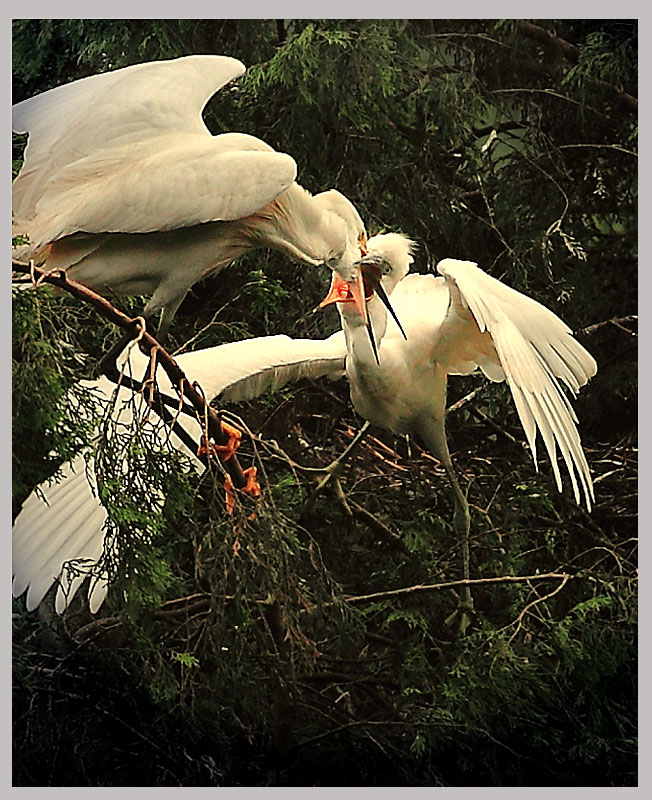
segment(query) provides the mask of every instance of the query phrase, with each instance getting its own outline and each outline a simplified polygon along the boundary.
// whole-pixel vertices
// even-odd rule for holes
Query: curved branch
[[[419,593],[435,591],[454,587],[496,583],[518,583],[552,579],[558,579],[565,583],[574,576],[567,573],[548,572],[548,573],[526,576],[501,576],[479,579],[464,579],[434,584],[422,584],[374,593],[366,595],[350,596],[343,598],[349,603],[360,603]]]
[[[218,445],[225,445],[229,439],[228,434],[222,429],[220,415],[211,408],[205,400],[203,394],[187,378],[172,356],[148,333],[144,330],[140,318],[133,319],[117,309],[105,298],[77,282],[68,278],[62,269],[48,273],[32,265],[12,260],[12,267],[14,271],[31,275],[36,285],[48,283],[66,291],[73,296],[91,305],[99,314],[137,339],[141,350],[150,357],[154,355],[167,374],[179,397],[187,399],[201,419],[206,419],[208,424],[207,436]],[[247,485],[247,479],[235,454],[222,464],[236,488],[241,489]],[[165,413],[153,403],[153,410],[170,426],[173,420],[172,415]],[[195,454],[206,466],[209,462],[210,456],[195,447]],[[159,396],[163,404],[163,396]],[[188,409],[182,409],[186,414]]]

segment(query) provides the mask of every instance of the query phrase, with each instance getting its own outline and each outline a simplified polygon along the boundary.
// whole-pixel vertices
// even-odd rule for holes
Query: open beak
[[[368,315],[365,298],[365,290],[362,273],[359,270],[357,276],[353,281],[345,281],[334,271],[332,275],[331,285],[328,294],[320,303],[318,307],[324,307],[330,304],[340,302],[353,302],[356,308],[366,324],[368,320]]]
[[[375,289],[376,292],[396,323],[401,333],[405,340],[408,338],[398,317],[391,304],[388,296],[380,282],[379,281]]]
[[[371,346],[376,362],[380,364],[377,348],[370,319],[367,310],[362,272],[358,271],[356,278],[349,282],[343,280],[337,273],[333,271],[330,289],[326,297],[320,302],[319,307],[324,307],[330,304],[343,302],[354,303],[367,329]]]

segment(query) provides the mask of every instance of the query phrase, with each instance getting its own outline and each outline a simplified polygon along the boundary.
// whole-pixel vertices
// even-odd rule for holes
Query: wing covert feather
[[[246,68],[240,61],[225,56],[188,56],[177,59],[145,63],[89,77],[53,89],[13,106],[13,130],[30,133],[23,166],[12,187],[12,210],[17,223],[27,231],[32,239],[46,240],[36,225],[35,231],[29,224],[36,216],[38,201],[49,199],[57,205],[61,204],[59,194],[71,180],[78,179],[79,193],[64,199],[59,211],[64,223],[54,227],[70,231],[87,229],[76,226],[75,214],[66,214],[68,200],[77,211],[87,202],[101,206],[100,221],[117,199],[106,195],[102,206],[102,192],[115,189],[110,182],[106,185],[94,178],[95,172],[101,172],[103,162],[121,153],[124,168],[118,177],[124,181],[130,168],[135,168],[144,151],[155,159],[169,139],[188,138],[189,146],[199,138],[207,148],[214,139],[203,122],[201,112],[209,98],[226,83],[242,75]],[[155,229],[154,219],[160,207],[181,194],[165,185],[171,177],[163,170],[154,187],[164,198],[150,197],[151,211],[141,208],[144,198],[138,194],[128,200],[134,204],[122,214],[123,225],[110,229],[134,232]],[[175,228],[191,224],[196,216],[211,218],[211,211],[203,207],[202,214],[190,214],[187,222],[178,213]],[[177,173],[187,166],[190,170],[189,157],[175,153]],[[130,214],[144,214],[146,222],[138,219],[130,224]],[[91,218],[89,232],[104,231]],[[210,187],[210,176],[202,176],[196,165],[198,178]],[[65,169],[82,162],[66,175]],[[264,142],[262,147],[247,147],[243,149],[266,149]],[[241,139],[256,139],[237,133]],[[219,206],[213,218],[220,218]],[[50,207],[48,218],[55,213]],[[87,221],[90,213],[81,216]]]
[[[37,205],[32,239],[38,246],[80,231],[88,233],[116,232],[135,233],[170,230],[213,221],[229,221],[249,216],[268,204],[295,180],[297,167],[291,156],[273,151],[227,151],[221,146],[220,137],[174,136],[146,142],[138,146],[113,149],[94,157],[83,159],[61,169],[50,181]]]
[[[65,165],[108,148],[139,142],[152,137],[175,132],[210,135],[200,115],[208,99],[224,85],[244,73],[245,67],[240,61],[226,56],[195,56],[134,65],[115,71],[90,76],[55,88],[16,104],[12,109],[12,129],[18,133],[30,133],[20,174],[14,183],[13,212],[18,219],[33,217],[34,206],[50,177]]]

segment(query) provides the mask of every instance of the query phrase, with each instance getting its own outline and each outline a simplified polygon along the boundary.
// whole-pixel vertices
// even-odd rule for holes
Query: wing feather
[[[64,167],[51,177],[36,205],[36,216],[29,226],[32,243],[39,246],[76,232],[95,233],[111,232],[138,233],[170,230],[215,221],[228,221],[250,216],[270,202],[293,183],[298,168],[292,156],[271,150],[263,151],[224,149],[219,137],[182,136],[174,135],[111,150],[78,161]]]
[[[261,337],[231,343],[179,356],[177,360],[188,376],[197,377],[208,397],[218,397],[227,402],[254,398],[268,389],[276,391],[286,384],[303,378],[336,377],[343,373],[346,355],[346,345],[343,330],[323,340],[293,339],[284,335]]]
[[[471,262],[446,259],[438,264],[438,270],[447,281],[453,302],[468,310],[475,320],[480,331],[489,333],[512,394],[536,464],[536,429],[540,432],[552,464],[557,486],[561,491],[561,478],[557,462],[557,446],[568,470],[576,499],[580,503],[580,484],[588,509],[594,497],[591,477],[576,426],[577,418],[560,385],[561,380],[574,395],[597,371],[596,360],[573,338],[571,329],[548,309],[490,276]]]
[[[64,465],[58,483],[40,486],[41,494],[33,492],[26,501],[14,524],[12,540],[12,553],[14,578],[12,589],[14,596],[19,596],[28,588],[27,609],[32,610],[37,607],[53,583],[59,578],[63,565],[71,559],[97,559],[98,542],[101,551],[106,511],[97,499],[87,477],[85,454],[80,454],[75,460]]]
[[[244,73],[244,66],[237,60],[221,56],[190,56],[175,60],[152,62],[90,77],[54,89],[13,106],[13,129],[30,133],[24,164],[12,188],[12,208],[17,231],[29,234],[31,250],[73,233],[141,233],[170,230],[215,221],[240,219],[259,211],[293,183],[298,168],[290,155],[275,152],[270,146],[249,134],[231,133],[212,136],[202,121],[201,110],[210,96],[228,81]]]
[[[45,482],[29,496],[14,523],[12,539],[13,576],[12,592],[16,598],[27,591],[26,604],[28,611],[36,608],[54,583],[59,584],[55,599],[56,612],[60,613],[68,606],[88,575],[66,570],[66,563],[73,561],[81,572],[91,573],[88,589],[90,610],[94,614],[102,604],[108,589],[108,573],[95,574],[104,549],[107,512],[96,494],[92,450],[88,450],[62,466],[56,482]],[[343,372],[346,350],[344,334],[340,331],[325,340],[295,340],[283,335],[241,341],[180,355],[176,359],[190,381],[199,381],[208,400],[220,395],[225,402],[252,398],[269,389],[274,391],[289,382],[305,377],[337,376]],[[120,367],[131,377],[141,378],[149,360],[134,346],[125,350],[119,360]],[[134,408],[132,392],[121,388],[112,414],[116,424],[126,428],[131,424]],[[105,378],[84,384],[93,389],[98,401],[108,404],[116,387]],[[193,419],[181,416],[178,422],[196,438],[200,426]],[[177,436],[173,433],[169,438],[171,445],[194,457]],[[167,429],[157,426],[162,448],[167,438]],[[169,380],[161,373],[159,383],[163,391],[169,389]],[[201,462],[195,458],[197,469],[202,470]]]
[[[208,99],[224,85],[244,73],[245,67],[240,61],[226,56],[198,55],[134,65],[114,71],[91,76],[50,90],[15,105],[12,110],[12,127],[15,132],[30,133],[23,168],[14,184],[13,211],[17,219],[30,218],[34,215],[35,205],[50,178],[64,166],[108,148],[141,142],[152,137],[178,132],[208,136],[209,132],[202,120],[201,113]]]

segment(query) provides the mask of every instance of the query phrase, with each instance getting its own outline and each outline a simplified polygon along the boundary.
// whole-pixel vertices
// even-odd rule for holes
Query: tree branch
[[[555,52],[560,53],[568,61],[574,65],[578,63],[580,53],[580,49],[549,31],[528,21],[520,20],[519,27],[522,32],[549,48],[553,48]],[[614,99],[621,101],[624,106],[634,113],[638,113],[638,100],[621,89],[597,78],[590,78],[593,84],[607,93]]]
[[[347,603],[360,603],[426,592],[431,592],[458,586],[497,583],[514,583],[553,579],[561,579],[564,583],[574,576],[567,573],[548,572],[548,573],[526,576],[502,576],[480,579],[464,579],[435,584],[423,584],[364,595],[344,597]]]
[[[635,337],[635,332],[631,331],[624,327],[624,323],[639,321],[637,315],[631,315],[620,318],[614,318],[593,324],[580,330],[578,333],[583,334],[592,334],[601,328],[607,325],[613,325],[624,331]]]
[[[575,46],[540,26],[524,20],[520,20],[518,24],[522,32],[549,48],[553,48],[564,56],[569,61],[573,64],[577,63],[580,53],[579,49]]]
[[[66,291],[73,296],[91,305],[99,314],[137,339],[141,350],[147,355],[155,357],[167,374],[180,398],[187,398],[200,420],[207,420],[206,438],[213,441],[218,445],[225,445],[229,439],[228,434],[222,429],[220,416],[205,400],[200,384],[190,382],[171,355],[148,333],[144,329],[140,318],[131,318],[113,306],[108,300],[79,283],[68,278],[62,269],[48,273],[32,265],[12,260],[12,267],[14,271],[31,275],[37,286],[43,283],[48,283]],[[235,455],[221,463],[237,489],[243,489],[247,484],[247,479],[237,458]],[[165,413],[152,402],[152,409],[169,425],[173,425],[173,415]],[[203,453],[195,444],[195,455],[207,466],[211,456]],[[182,409],[183,413],[188,413],[187,409]],[[183,439],[188,444],[187,435]],[[163,396],[159,395],[163,404]]]

